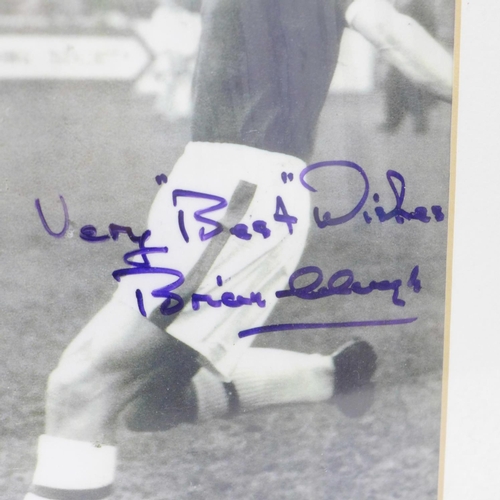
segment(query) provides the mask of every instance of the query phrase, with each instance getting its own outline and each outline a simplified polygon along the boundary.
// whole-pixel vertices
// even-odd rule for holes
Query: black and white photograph
[[[2,289],[0,372],[0,498],[8,500],[433,500],[438,498],[447,340],[445,324],[451,211],[450,190],[456,1],[450,0],[0,0],[0,66]]]

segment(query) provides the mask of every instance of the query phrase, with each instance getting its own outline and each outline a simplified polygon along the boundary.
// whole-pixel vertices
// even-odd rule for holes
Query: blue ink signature
[[[281,298],[294,296],[304,300],[315,300],[334,295],[349,295],[353,293],[361,295],[366,295],[375,290],[384,291],[392,291],[392,301],[394,305],[405,307],[405,301],[399,298],[399,293],[403,282],[400,278],[393,281],[384,280],[382,281],[371,281],[367,286],[363,287],[359,281],[354,281],[354,275],[353,271],[348,269],[340,270],[332,274],[327,283],[327,286],[320,287],[323,281],[323,274],[321,269],[315,266],[307,266],[299,269],[292,274],[289,279],[289,290],[276,291],[276,297]],[[409,280],[407,282],[407,286],[413,289],[414,293],[419,293],[421,289],[421,282],[418,276],[419,270],[419,266],[415,266],[411,272]],[[299,277],[312,275],[316,277],[311,283],[298,287],[294,284]]]
[[[79,236],[83,241],[95,243],[119,239],[120,234],[126,234],[132,242],[139,245],[138,249],[128,252],[124,256],[125,263],[130,267],[116,270],[112,274],[117,281],[128,275],[147,274],[161,274],[173,277],[172,282],[151,292],[152,296],[164,299],[159,310],[164,315],[176,314],[184,308],[184,299],[175,292],[186,280],[180,271],[166,267],[155,267],[150,264],[148,255],[156,253],[168,253],[168,247],[149,247],[145,245],[152,232],[148,230],[138,237],[130,227],[111,223],[106,234],[99,234],[96,227],[88,224],[81,227]],[[371,281],[365,287],[355,280],[353,271],[348,269],[340,270],[331,275],[325,286],[321,286],[323,282],[323,271],[315,266],[306,266],[295,271],[289,278],[289,289],[275,292],[278,298],[295,297],[305,300],[314,300],[335,295],[367,295],[374,291],[392,291],[392,303],[397,306],[404,306],[406,302],[398,296],[404,281],[400,279],[393,280]],[[301,185],[310,191],[317,192],[306,180],[307,174],[319,168],[340,167],[352,169],[360,175],[364,185],[362,195],[354,207],[342,216],[332,217],[330,211],[325,211],[321,216],[319,207],[313,207],[313,216],[317,226],[322,229],[347,223],[359,214],[367,202],[370,192],[369,179],[362,167],[351,161],[325,161],[310,165],[303,169],[299,177]],[[413,219],[428,224],[432,219],[426,207],[417,206],[412,212],[403,208],[407,184],[402,174],[394,170],[387,170],[386,177],[395,199],[395,207],[388,211],[381,206],[375,207],[375,213],[380,223],[394,219],[398,225]],[[172,192],[172,206],[177,207],[182,197],[213,201],[212,205],[194,211],[192,215],[195,221],[203,225],[197,233],[202,242],[216,236],[224,231],[222,224],[205,216],[210,213],[224,209],[228,204],[226,199],[218,195],[179,189]],[[353,326],[371,326],[404,324],[412,322],[418,318],[388,320],[360,321],[340,323],[322,323],[273,325],[244,330],[239,333],[240,337],[273,331],[316,328],[333,328]],[[249,297],[236,296],[231,292],[224,292],[218,300],[209,295],[195,293],[191,295],[192,310],[199,310],[201,302],[215,308],[223,306],[233,308],[254,304],[261,308],[267,305],[260,292],[251,292]],[[254,234],[259,234],[265,239],[272,235],[265,220],[257,220],[252,223],[252,233],[246,224],[240,223],[228,229],[231,235],[243,240],[250,240]],[[35,206],[43,227],[50,236],[61,239],[67,233],[70,224],[69,211],[64,197],[59,195],[64,217],[62,230],[56,232],[50,227],[43,213],[40,200],[35,199]],[[293,235],[293,228],[299,219],[289,213],[282,197],[276,195],[276,207],[273,216],[274,221],[286,224],[289,233]],[[417,294],[421,289],[421,283],[418,277],[419,267],[415,265],[406,284]],[[186,228],[184,210],[178,208],[178,226],[184,240],[189,243],[190,237]],[[445,219],[441,205],[432,205],[430,209],[437,223]],[[140,313],[146,316],[143,292],[137,289],[136,297]],[[296,286],[296,280],[312,274],[314,281],[302,286]],[[281,173],[283,182],[293,181],[293,174]],[[366,223],[370,224],[373,219],[366,210],[362,214]],[[378,204],[381,198],[375,192],[372,199]],[[156,181],[160,185],[167,181],[157,175]],[[208,231],[203,224],[212,227]]]
[[[308,174],[316,169],[328,167],[345,167],[353,170],[361,176],[364,184],[363,192],[359,201],[348,213],[337,217],[332,217],[330,211],[325,211],[321,216],[319,207],[313,207],[313,216],[317,226],[322,229],[347,223],[355,217],[364,207],[368,198],[370,189],[368,177],[362,167],[351,161],[323,161],[308,166],[300,172],[300,181],[302,186],[312,192],[318,192],[305,179]],[[387,212],[382,206],[375,207],[375,213],[381,223],[394,219],[398,224],[402,224],[406,221],[415,220],[425,223],[429,223],[431,218],[426,207],[418,206],[412,211],[407,211],[403,206],[406,190],[406,183],[403,175],[394,170],[388,170],[385,175],[395,198],[395,207]],[[199,230],[199,237],[201,241],[205,241],[221,233],[224,229],[218,221],[209,218],[205,215],[227,207],[227,200],[220,196],[212,194],[181,189],[177,189],[172,192],[174,208],[178,206],[180,198],[191,198],[215,201],[214,205],[194,211],[193,216],[196,222],[214,227],[208,232],[203,225]],[[110,239],[117,240],[120,234],[127,234],[131,241],[138,242],[140,238],[135,235],[130,227],[110,224],[108,228],[108,234],[99,235],[95,225],[83,225],[80,230],[80,238],[85,241],[93,243],[106,241]],[[63,229],[58,232],[52,230],[47,222],[42,210],[40,200],[35,199],[35,206],[43,227],[49,235],[58,238],[64,237],[69,227],[69,212],[64,197],[60,195],[64,218]],[[293,226],[298,223],[298,219],[289,213],[284,201],[281,196],[276,196],[276,211],[272,216],[275,221],[286,224],[290,234],[293,234]],[[246,224],[239,223],[229,229],[230,234],[240,239],[250,240],[253,235]],[[260,235],[265,239],[271,235],[271,231],[264,220],[255,220],[252,225],[253,232]],[[189,235],[186,228],[184,210],[178,209],[178,226],[184,240],[189,243]],[[432,205],[431,210],[436,222],[442,222],[445,217],[440,205]],[[373,219],[365,209],[363,216],[366,223],[370,224]],[[373,199],[377,204],[380,200],[378,193],[374,193]]]
[[[251,292],[249,298],[238,295],[236,298],[233,292],[223,292],[220,300],[215,300],[208,294],[201,294],[193,293],[191,300],[193,310],[200,310],[200,302],[205,302],[210,306],[216,308],[221,307],[221,305],[232,308],[237,308],[243,305],[250,305],[254,304],[263,309],[266,305],[266,301],[262,297],[261,292],[256,292],[258,293]]]
[[[139,249],[128,252],[124,255],[124,262],[132,267],[117,270],[112,273],[113,279],[120,281],[122,277],[130,275],[147,274],[164,274],[172,276],[176,278],[173,282],[151,292],[152,296],[165,299],[160,306],[160,310],[163,315],[171,315],[180,311],[184,306],[184,301],[181,296],[172,292],[184,283],[184,275],[179,271],[174,269],[163,267],[152,267],[146,255],[158,253],[168,253],[168,247],[146,247],[145,243],[152,233],[148,230],[143,233],[139,240]],[[146,316],[144,307],[142,291],[136,289],[136,296],[140,313]],[[143,262],[132,260],[135,257],[141,257]]]
[[[417,320],[417,317],[411,317],[411,318],[380,320],[356,321],[343,322],[325,323],[295,323],[270,325],[243,330],[238,333],[238,338],[244,338],[253,335],[272,332],[283,331],[303,330],[310,329],[328,329],[353,327],[357,328],[362,327],[389,326],[403,325],[411,323]]]
[[[147,229],[138,240],[139,249],[125,253],[123,261],[131,267],[117,270],[112,273],[113,278],[119,282],[124,276],[143,274],[164,274],[173,276],[177,279],[163,287],[150,291],[153,297],[165,299],[160,306],[161,315],[169,316],[180,312],[186,305],[181,295],[172,292],[182,286],[185,281],[183,273],[175,269],[164,267],[153,267],[147,256],[151,254],[168,253],[168,247],[148,247],[144,245],[151,235],[151,231]],[[200,310],[200,302],[205,302],[211,307],[217,308],[223,305],[230,308],[237,308],[242,306],[255,304],[262,308],[267,305],[260,292],[251,292],[249,298],[239,295],[235,296],[232,292],[223,292],[220,300],[213,299],[210,294],[192,294],[191,301],[193,310]],[[147,316],[144,305],[144,298],[142,290],[137,289],[135,293],[139,310],[143,316]],[[217,284],[222,287],[222,277],[217,275]],[[143,261],[131,260],[137,257],[141,257]]]
[[[353,162],[347,161],[323,161],[307,166],[300,174],[300,182],[307,189],[312,192],[318,192],[305,179],[306,175],[312,171],[319,168],[330,167],[346,167],[352,169],[360,175],[363,180],[364,186],[362,195],[355,207],[346,214],[338,217],[332,217],[330,212],[326,211],[321,217],[318,207],[314,207],[313,212],[314,219],[317,225],[321,229],[330,226],[334,226],[343,224],[351,220],[362,210],[369,196],[369,181],[367,176],[362,167]],[[395,207],[387,213],[384,208],[379,206],[375,208],[375,212],[380,222],[385,222],[394,218],[398,224],[403,224],[405,220],[418,220],[427,224],[431,219],[427,214],[427,207],[416,207],[414,211],[409,212],[403,208],[403,204],[406,190],[406,184],[403,175],[394,170],[387,170],[386,177],[388,182],[395,197],[396,203]],[[437,222],[444,221],[444,216],[441,205],[433,205],[431,210]],[[373,221],[366,210],[363,214],[366,223],[369,224]],[[375,202],[379,203],[379,196],[376,192],[373,197]],[[400,185],[399,190],[395,184],[395,180],[399,181]]]
[[[111,223],[108,227],[109,234],[105,234],[99,235],[96,227],[92,225],[85,225],[80,228],[80,233],[79,235],[82,240],[92,243],[102,242],[111,239],[117,242],[120,234],[126,234],[132,242],[137,243],[140,241],[140,237],[134,234],[131,227]],[[52,230],[47,222],[42,210],[39,198],[35,200],[35,206],[43,227],[49,235],[58,238],[64,237],[68,230],[70,225],[69,211],[65,200],[63,196],[59,195],[60,201],[63,209],[64,219],[63,229],[59,232],[56,232]]]

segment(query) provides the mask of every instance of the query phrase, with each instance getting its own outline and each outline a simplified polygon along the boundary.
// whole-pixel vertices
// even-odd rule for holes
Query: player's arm
[[[375,46],[385,57],[389,61],[403,73],[416,83],[424,86],[429,90],[447,101],[451,101],[453,76],[453,60],[451,55],[421,26],[413,19],[400,13],[386,0],[354,0],[347,9],[346,18],[350,26],[361,34]]]

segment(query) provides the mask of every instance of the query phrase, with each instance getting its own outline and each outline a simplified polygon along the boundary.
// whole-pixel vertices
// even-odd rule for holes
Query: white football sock
[[[33,481],[31,492],[26,495],[25,500],[91,500],[100,500],[109,498],[113,484],[116,464],[116,448],[112,446],[106,446],[88,442],[78,441],[45,435],[39,437],[38,450],[38,459]]]
[[[318,402],[330,399],[333,395],[333,364],[331,356],[313,355],[276,349],[258,348],[250,348],[241,359],[233,375],[231,383],[224,383],[216,376],[204,368],[193,378],[198,402],[198,416],[201,420],[228,415],[238,411],[249,411],[270,405],[306,402]]]

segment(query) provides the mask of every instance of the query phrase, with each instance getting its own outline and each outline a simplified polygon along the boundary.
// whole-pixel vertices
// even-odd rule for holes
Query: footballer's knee
[[[83,361],[63,356],[62,360],[54,371],[49,376],[47,387],[46,412],[47,432],[54,435],[84,440],[92,439],[100,431],[113,426],[119,413],[131,398],[135,392],[133,381],[127,378],[126,374],[118,371],[114,372],[105,372],[96,365],[90,361]]]
[[[151,371],[141,380],[141,384],[133,398],[124,411],[124,424],[131,430],[137,432],[148,432],[166,430],[183,422],[194,422],[197,417],[197,403],[194,388],[191,382],[200,367],[197,353],[184,344],[171,338],[171,349],[164,349],[162,364],[155,369]]]
[[[158,425],[154,421],[159,416],[163,423],[167,420],[178,423],[178,416],[170,411],[183,405],[185,412],[189,412],[190,402],[189,394],[184,393],[191,379],[199,368],[198,353],[172,337],[165,335],[161,347],[153,358],[147,360],[142,356],[120,356],[118,361],[112,350],[92,348],[87,342],[73,344],[63,355],[57,368],[50,374],[47,391],[47,427],[52,434],[69,436],[75,438],[86,439],[103,429],[111,429],[116,423],[121,412],[131,403],[126,422],[133,430],[149,430],[143,426],[149,427]]]

